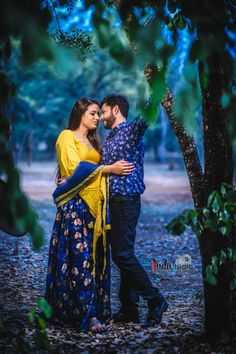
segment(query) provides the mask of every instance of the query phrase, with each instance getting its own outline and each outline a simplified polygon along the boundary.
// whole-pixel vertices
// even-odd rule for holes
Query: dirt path
[[[203,326],[204,311],[202,303],[195,299],[193,295],[202,291],[201,265],[196,236],[188,230],[181,236],[172,236],[165,230],[165,224],[174,216],[185,208],[192,207],[188,183],[184,171],[168,171],[167,166],[158,166],[146,165],[145,181],[147,188],[142,199],[142,211],[137,231],[136,254],[155,284],[169,301],[169,308],[159,326],[143,331],[139,325],[113,325],[106,336],[78,333],[75,329],[49,326],[47,330],[50,343],[50,348],[45,353],[106,353],[232,353],[236,353],[232,347],[219,347],[211,349],[205,340]],[[6,321],[14,338],[2,340],[0,346],[0,353],[19,353],[19,342],[17,338],[22,337],[32,345],[31,353],[44,353],[35,349],[32,336],[34,329],[26,321],[27,315],[38,299],[44,295],[49,240],[55,209],[50,196],[54,187],[53,176],[55,164],[34,164],[31,168],[21,165],[22,174],[22,185],[38,212],[40,220],[46,231],[46,240],[43,249],[37,253],[31,250],[29,237],[23,237],[18,240],[19,254],[15,254],[16,239],[0,233],[1,257],[1,265],[0,280],[1,284],[0,303],[0,317]],[[165,260],[173,266],[177,258],[186,255],[191,261],[191,267],[187,269],[158,270],[156,274],[152,273],[151,262],[154,257],[162,266]],[[112,308],[115,312],[119,307],[117,295],[119,283],[119,272],[113,263],[112,268]],[[145,303],[142,299],[139,306],[141,319],[144,320],[146,313]]]

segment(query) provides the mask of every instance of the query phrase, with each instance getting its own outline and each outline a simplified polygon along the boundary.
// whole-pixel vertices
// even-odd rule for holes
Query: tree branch
[[[172,92],[168,89],[167,89],[161,103],[165,111],[166,112],[172,128],[178,140],[183,156],[185,165],[189,179],[192,196],[194,202],[195,208],[203,207],[203,200],[204,176],[201,165],[196,145],[194,139],[186,130],[176,119],[174,115],[173,104],[174,106],[174,96]],[[148,82],[152,88],[155,79],[159,72],[158,66],[154,63],[149,63],[145,66],[144,73]]]
[[[166,112],[172,128],[178,140],[183,156],[185,165],[189,179],[190,185],[191,190],[195,208],[202,207],[203,199],[204,175],[202,169],[196,145],[193,136],[190,135],[182,125],[178,122],[174,116],[173,106],[174,102],[174,97],[171,91],[168,88],[161,103],[163,107]]]

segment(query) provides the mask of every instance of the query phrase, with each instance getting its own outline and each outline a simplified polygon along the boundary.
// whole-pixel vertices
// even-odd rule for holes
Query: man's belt
[[[123,195],[117,194],[115,195],[114,195],[110,197],[110,201],[111,203],[116,202],[135,202],[140,201],[140,194],[129,194]]]

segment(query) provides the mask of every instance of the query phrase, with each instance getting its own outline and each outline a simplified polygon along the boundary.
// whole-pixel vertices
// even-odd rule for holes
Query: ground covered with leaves
[[[174,236],[168,233],[165,226],[171,219],[184,209],[192,207],[191,197],[185,173],[179,170],[169,171],[167,166],[147,165],[145,179],[147,188],[142,200],[142,210],[137,230],[136,249],[136,255],[145,268],[152,280],[154,285],[158,287],[169,303],[169,307],[160,325],[145,330],[138,324],[110,324],[108,333],[104,335],[88,333],[80,333],[75,329],[59,325],[49,325],[42,331],[37,330],[39,321],[29,322],[29,314],[32,308],[36,308],[37,301],[44,296],[50,234],[55,213],[55,208],[50,197],[53,187],[52,168],[51,164],[38,165],[34,163],[33,167],[22,166],[23,175],[22,186],[32,199],[32,204],[36,208],[41,222],[46,232],[45,246],[38,252],[32,251],[30,240],[27,236],[17,239],[0,233],[1,263],[0,282],[1,286],[0,299],[0,327],[1,334],[0,353],[81,353],[85,354],[94,353],[197,353],[236,353],[236,344],[220,343],[212,348],[207,344],[204,333],[204,304],[202,300],[203,288],[201,272],[201,260],[196,236],[188,229],[180,236]],[[117,267],[112,263],[111,300],[113,313],[119,309],[118,291],[119,285],[119,273]],[[158,269],[154,274],[151,265],[152,259],[156,259],[160,265],[169,263],[169,269]],[[145,319],[147,309],[145,302],[141,300],[139,306],[141,321]],[[184,258],[190,267],[180,267]],[[178,263],[179,268],[173,267]]]

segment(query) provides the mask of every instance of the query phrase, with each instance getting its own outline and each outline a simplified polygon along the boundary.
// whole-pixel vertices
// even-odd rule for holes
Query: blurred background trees
[[[8,76],[16,87],[17,97],[12,108],[11,120],[13,124],[11,144],[16,162],[23,159],[30,163],[33,159],[38,160],[55,158],[55,141],[60,130],[64,128],[74,102],[78,97],[87,96],[95,97],[99,100],[111,92],[118,92],[128,97],[131,106],[130,115],[130,121],[139,113],[139,95],[148,100],[149,94],[149,89],[144,76],[142,66],[135,66],[126,71],[120,64],[110,56],[108,49],[100,50],[95,37],[95,32],[92,21],[92,10],[87,10],[79,1],[75,4],[55,2],[42,2],[40,6],[50,10],[52,18],[48,25],[48,44],[54,61],[37,60],[26,66],[21,64],[21,53],[22,49],[19,40],[12,39],[12,53],[8,60]],[[157,113],[149,130],[145,141],[147,154],[152,162],[165,162],[169,155],[173,161],[177,160],[177,164],[181,163],[178,144],[167,121],[164,117],[165,113],[161,110],[159,119]],[[114,17],[114,25],[123,37],[123,42],[127,41],[119,28],[120,23],[113,9],[109,9],[107,16]],[[85,50],[79,46],[82,37],[84,45],[88,45]],[[77,36],[80,32],[79,40],[73,42],[72,38]],[[99,133],[104,134],[101,128]]]
[[[33,2],[23,1],[4,1],[1,3],[0,28],[0,39],[1,43],[0,52],[0,175],[1,179],[0,202],[0,208],[1,212],[0,221],[1,229],[17,235],[22,235],[28,230],[32,237],[32,243],[35,248],[39,247],[42,243],[44,232],[37,220],[37,216],[30,206],[28,199],[21,190],[20,185],[19,174],[14,162],[12,151],[9,145],[9,140],[12,134],[12,124],[11,117],[13,113],[14,100],[16,99],[17,83],[12,80],[10,73],[12,69],[10,61],[14,54],[15,48],[18,47],[19,55],[19,61],[18,65],[26,66],[31,65],[39,59],[44,58],[48,60],[53,60],[53,54],[49,44],[48,37],[46,30],[51,19],[51,15],[47,8],[42,9],[38,1]],[[30,135],[27,140],[30,142]],[[29,118],[31,113],[29,111]]]

